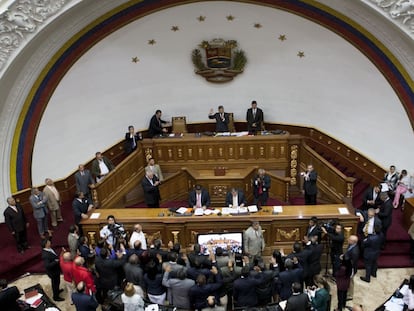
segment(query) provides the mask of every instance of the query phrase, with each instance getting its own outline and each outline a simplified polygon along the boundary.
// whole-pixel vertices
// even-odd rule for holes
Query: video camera
[[[327,232],[332,233],[336,232],[335,231],[335,228],[338,223],[339,223],[338,220],[334,219],[329,219],[331,220],[321,221],[319,225],[319,226],[325,228]]]
[[[109,223],[108,228],[111,232],[114,238],[118,240],[119,239],[125,239],[126,237],[126,233],[124,227],[120,224],[116,223],[114,224],[110,224]]]

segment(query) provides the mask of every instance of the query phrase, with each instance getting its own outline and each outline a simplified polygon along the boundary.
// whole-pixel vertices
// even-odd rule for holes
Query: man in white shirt
[[[144,233],[142,231],[142,226],[139,224],[135,224],[134,226],[134,230],[130,238],[129,245],[130,243],[130,248],[132,248],[133,250],[135,242],[138,240],[141,242],[141,249],[146,250],[147,248],[146,238]]]
[[[114,166],[110,160],[104,156],[103,156],[101,152],[98,152],[94,155],[97,157],[93,160],[92,164],[92,168],[91,168],[93,176],[96,178],[96,182],[98,182],[102,180],[108,173],[114,169]]]

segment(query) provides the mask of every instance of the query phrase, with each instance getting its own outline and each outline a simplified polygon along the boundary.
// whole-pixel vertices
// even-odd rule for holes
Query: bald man
[[[73,278],[73,264],[71,254],[70,252],[63,251],[60,255],[59,262],[61,270],[63,274],[64,283],[67,290],[68,298],[68,299],[71,305],[72,304],[72,300],[73,284],[72,286]]]
[[[358,237],[355,235],[351,235],[348,239],[348,246],[346,251],[341,257],[341,259],[348,261],[350,261],[352,266],[353,272],[352,270],[350,285],[347,294],[347,300],[349,300],[353,299],[354,283],[353,278],[357,272],[358,265],[358,261],[360,254],[358,244]]]

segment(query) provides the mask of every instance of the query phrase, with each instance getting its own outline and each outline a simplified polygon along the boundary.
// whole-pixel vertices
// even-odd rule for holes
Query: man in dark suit
[[[319,236],[315,235],[309,238],[309,242],[307,237],[305,237],[306,247],[310,252],[308,259],[308,264],[309,270],[308,268],[307,278],[305,279],[305,283],[307,286],[311,286],[315,284],[314,283],[313,279],[315,275],[320,274],[321,270],[321,258],[324,248],[323,244],[319,244],[318,241],[318,237]]]
[[[347,294],[348,295],[347,299],[352,300],[353,298],[354,287],[354,283],[353,279],[358,269],[358,262],[360,254],[358,243],[358,237],[355,235],[351,235],[348,239],[348,246],[346,252],[341,256],[341,260],[349,261],[351,262],[352,270],[350,285],[348,289]]]
[[[376,209],[382,203],[380,199],[380,188],[377,184],[377,186],[369,187],[365,193],[364,194],[363,201],[361,206],[361,210],[369,210],[367,209],[372,208]]]
[[[144,193],[145,202],[148,207],[155,208],[159,208],[160,195],[159,188],[160,181],[159,180],[153,173],[154,172],[147,170],[149,171],[146,171],[145,175],[141,182],[141,185],[143,189]]]
[[[383,243],[383,236],[381,230],[381,226],[376,225],[375,228],[375,234],[368,235],[363,241],[363,247],[364,251],[363,256],[364,260],[364,264],[366,271],[365,277],[361,276],[360,278],[361,280],[370,283],[370,276],[377,277],[377,261],[380,254],[380,250]]]
[[[138,141],[142,140],[142,134],[137,132],[135,132],[134,126],[130,125],[128,128],[128,131],[125,135],[125,153],[128,154],[132,153],[133,151],[137,149],[138,145]]]
[[[72,292],[72,301],[76,308],[76,311],[95,311],[99,304],[94,297],[94,296],[86,294],[85,291],[85,283],[81,280],[76,286],[76,292]]]
[[[318,243],[322,242],[321,241],[321,238],[322,232],[320,227],[318,223],[318,218],[314,216],[309,220],[309,226],[308,226],[306,235],[309,240],[312,236],[317,236]]]
[[[20,297],[19,289],[15,286],[9,287],[6,279],[0,279],[0,305],[2,309],[2,310],[13,311],[21,311],[21,309],[18,304],[17,301]]]
[[[244,192],[235,188],[232,188],[231,191],[226,194],[226,197],[225,206],[242,207],[243,207],[248,204],[245,198]]]
[[[218,291],[222,285],[222,279],[221,275],[215,266],[213,266],[210,271],[211,275],[210,279],[212,282],[207,283],[205,274],[199,274],[196,280],[196,284],[192,286],[189,290],[189,294],[190,304],[192,310],[200,310],[208,307],[209,305],[206,299],[210,296],[214,296],[217,297]]]
[[[217,133],[224,132],[229,132],[229,126],[228,128],[229,122],[229,114],[224,112],[224,108],[221,104],[219,107],[218,105],[218,112],[214,113],[213,109],[210,110],[209,115],[208,114],[209,119],[215,119],[216,121],[216,131]]]
[[[148,135],[151,139],[153,137],[160,136],[168,132],[167,128],[166,128],[169,124],[168,122],[161,119],[162,111],[157,109],[155,113],[152,117],[150,121],[148,132]]]
[[[53,300],[58,301],[64,301],[64,298],[61,298],[59,295],[63,290],[60,289],[60,277],[61,271],[59,261],[59,257],[56,253],[51,246],[51,238],[47,238],[42,240],[41,244],[42,248],[42,258],[46,272],[46,273],[51,280],[53,296]]]
[[[381,227],[382,223],[377,214],[375,209],[374,208],[370,208],[366,211],[358,211],[357,210],[356,215],[360,217],[360,221],[359,234],[364,237],[366,237],[369,235],[375,234],[375,227]]]
[[[392,219],[393,207],[392,201],[389,197],[387,192],[381,192],[380,197],[381,201],[383,202],[380,206],[377,214],[382,223],[383,243],[382,248],[385,248],[386,241],[388,228],[390,227],[392,223]]]
[[[260,168],[259,170],[258,168],[258,173],[253,181],[253,185],[254,203],[255,204],[259,207],[267,205],[268,195],[269,197],[269,191],[271,184],[271,180],[264,169]]]
[[[257,306],[259,302],[256,290],[259,285],[265,281],[263,273],[250,273],[250,267],[247,265],[242,268],[241,273],[241,277],[235,280],[233,284],[233,292],[234,306],[239,308],[242,307],[253,307]]]
[[[189,206],[193,208],[201,208],[205,209],[210,207],[210,196],[207,190],[202,187],[200,186],[202,185],[196,185],[192,191],[190,191],[189,196]]]
[[[296,282],[295,281],[292,285],[292,296],[288,298],[286,306],[285,311],[304,311],[308,310],[310,305],[308,296],[307,294],[302,292],[302,287],[300,283]]]
[[[90,202],[92,202],[92,198],[90,189],[90,185],[94,185],[94,181],[91,174],[89,170],[85,168],[83,164],[78,165],[78,172],[75,173],[75,179],[76,189],[77,193],[82,192],[89,201]]]
[[[301,173],[304,179],[303,184],[303,188],[305,199],[305,204],[308,205],[316,205],[317,203],[317,172],[314,170],[313,165],[308,165],[306,171]]]
[[[83,234],[82,225],[81,227],[80,223],[82,219],[87,219],[88,217],[87,213],[93,208],[93,205],[88,200],[85,196],[83,192],[79,192],[75,194],[75,197],[72,203],[72,206],[74,214],[74,220],[76,225],[78,226],[80,235],[82,236]]]
[[[16,241],[17,251],[24,254],[24,250],[28,248],[27,235],[27,228],[29,224],[26,219],[23,209],[20,205],[18,205],[13,197],[9,197],[7,200],[8,207],[4,210],[4,217],[6,225]]]
[[[281,300],[287,300],[292,294],[292,284],[297,281],[300,285],[303,282],[302,277],[303,272],[301,268],[297,267],[295,269],[295,264],[293,260],[288,257],[285,261],[285,266],[286,270],[279,273],[279,277],[277,282],[277,286],[279,294]]]
[[[260,108],[257,108],[257,103],[256,101],[252,101],[251,106],[252,107],[247,110],[246,119],[249,133],[256,134],[257,132],[262,130],[263,122],[264,119],[263,112]]]

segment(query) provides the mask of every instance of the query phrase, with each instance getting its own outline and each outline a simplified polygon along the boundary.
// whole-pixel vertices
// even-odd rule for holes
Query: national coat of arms
[[[198,45],[205,50],[205,57],[203,57],[202,52],[198,49],[194,49],[192,53],[192,59],[193,63],[196,68],[196,73],[204,77],[207,81],[217,83],[222,83],[230,81],[239,74],[242,73],[247,61],[244,51],[240,49],[236,49],[238,45],[236,40],[232,40],[214,39],[209,42],[207,41],[203,41]]]

